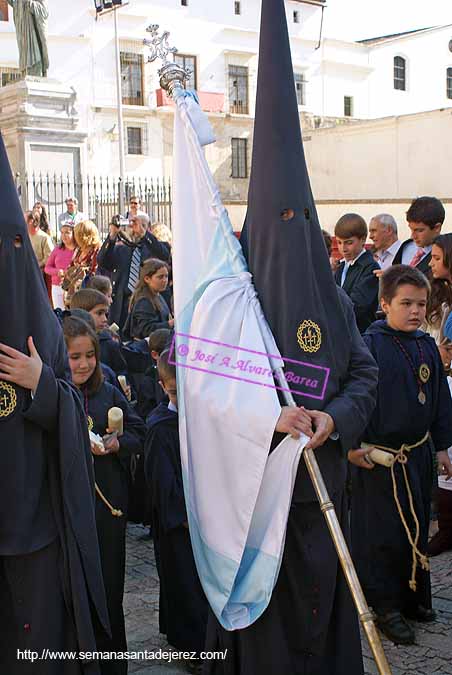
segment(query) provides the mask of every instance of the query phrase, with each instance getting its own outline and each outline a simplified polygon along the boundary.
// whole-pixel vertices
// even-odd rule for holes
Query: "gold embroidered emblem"
[[[420,365],[419,370],[419,377],[422,383],[427,383],[430,378],[431,373],[430,370],[429,366],[424,363]]]
[[[300,346],[303,351],[310,353],[316,352],[320,349],[322,341],[322,333],[318,324],[311,320],[304,320],[300,325],[297,332],[297,339]]]
[[[94,422],[91,416],[87,416],[87,419],[88,431],[92,431],[94,427]]]
[[[6,418],[10,416],[14,411],[16,407],[17,403],[17,395],[14,387],[4,381],[0,381],[0,418]]]

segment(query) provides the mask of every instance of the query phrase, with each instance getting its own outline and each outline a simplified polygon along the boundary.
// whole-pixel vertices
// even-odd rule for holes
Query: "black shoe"
[[[428,609],[420,605],[415,608],[404,612],[405,617],[418,622],[425,623],[432,622],[436,620],[436,612],[432,609]]]
[[[414,644],[415,640],[415,634],[412,628],[404,618],[399,611],[391,611],[384,614],[376,614],[376,623],[378,627],[387,638],[396,644],[401,644],[405,645]]]
[[[452,536],[451,532],[445,532],[440,530],[434,535],[428,544],[427,551],[428,555],[433,557],[442,553],[448,551],[452,549]]]

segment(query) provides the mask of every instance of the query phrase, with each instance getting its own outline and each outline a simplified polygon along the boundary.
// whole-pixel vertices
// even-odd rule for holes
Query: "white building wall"
[[[452,102],[446,98],[446,68],[452,65],[452,54],[448,48],[452,27],[371,45],[345,42],[326,37],[319,48],[321,8],[288,0],[286,4],[294,70],[305,74],[307,81],[307,103],[302,109],[320,116],[340,118],[344,113],[344,96],[353,96],[353,116],[363,119],[450,107]],[[189,7],[182,7],[179,0],[131,0],[130,5],[118,11],[120,42],[140,51],[147,25],[154,22],[171,31],[170,41],[182,53],[196,56],[199,91],[225,94],[225,113],[210,116],[218,136],[218,144],[207,152],[213,170],[228,198],[243,199],[247,189],[247,179],[230,180],[230,137],[236,136],[250,139],[248,156],[251,160],[251,134],[257,73],[260,11],[260,0],[242,0],[242,14],[235,17],[233,0],[189,0]],[[424,184],[419,185],[419,192],[450,194],[444,185],[448,169],[439,177],[435,162],[439,156],[444,167],[450,151],[430,123],[416,122],[411,134],[400,133],[399,124],[390,124],[382,142],[381,127],[371,125],[365,130],[342,126],[332,131],[319,131],[323,140],[307,145],[316,196],[322,200],[359,199],[388,198],[410,197],[418,191],[414,167],[426,176]],[[96,22],[93,0],[49,0],[50,17],[49,26],[50,77],[65,82],[76,90],[81,130],[88,133],[86,149],[82,156],[82,173],[119,175],[113,16],[100,16]],[[126,156],[126,172],[149,176],[169,175],[171,167],[172,114],[170,108],[157,108],[155,92],[159,87],[155,64],[145,67],[145,106],[124,106],[124,122],[143,126],[148,134],[146,154]],[[245,65],[249,68],[250,115],[228,115],[228,64]],[[0,22],[0,66],[18,66],[18,54],[11,11],[9,23]],[[393,90],[393,57],[398,54],[406,56],[408,63],[408,90],[403,92]],[[299,11],[300,23],[293,22],[293,11]],[[419,169],[420,147],[426,151]],[[39,171],[53,167],[35,167]]]
[[[340,216],[347,212],[358,212],[368,219],[377,213],[388,212],[395,216],[399,223],[401,236],[408,237],[409,233],[404,216],[413,198],[424,195],[432,195],[444,200],[447,213],[445,231],[452,232],[452,183],[450,177],[450,159],[452,155],[452,115],[450,109],[370,121],[350,126],[314,130],[305,139],[305,151],[314,196],[316,200],[322,226],[331,231]]]
[[[374,45],[370,51],[370,62],[372,66],[372,73],[370,77],[370,89],[371,95],[370,104],[371,116],[377,118],[396,114],[400,115],[451,107],[452,101],[446,97],[446,72],[448,67],[452,67],[452,53],[449,49],[449,43],[452,38],[452,25],[441,29],[406,36]],[[401,56],[406,59],[407,69],[407,86],[406,91],[395,90],[393,84],[393,61],[395,56]]]

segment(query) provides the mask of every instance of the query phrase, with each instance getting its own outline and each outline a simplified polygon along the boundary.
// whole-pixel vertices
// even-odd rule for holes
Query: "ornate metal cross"
[[[177,48],[169,46],[169,38],[170,32],[164,31],[160,37],[158,34],[159,25],[155,24],[151,24],[146,30],[151,34],[151,38],[143,40],[144,45],[150,49],[150,54],[148,58],[148,62],[153,62],[159,58],[164,62],[158,72],[160,77],[160,86],[172,96],[175,89],[182,89],[185,83],[191,75],[191,71],[168,59],[168,55],[177,53]]]
[[[144,39],[144,43],[151,51],[148,61],[152,62],[159,58],[163,60],[163,67],[171,62],[167,59],[169,53],[174,54],[178,51],[176,47],[170,47],[168,41],[170,35],[169,31],[164,31],[160,37],[158,34],[159,25],[155,24],[152,24],[145,30],[152,35],[151,39]]]

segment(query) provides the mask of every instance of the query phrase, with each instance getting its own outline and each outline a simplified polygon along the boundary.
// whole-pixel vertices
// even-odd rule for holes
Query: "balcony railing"
[[[232,101],[230,104],[230,113],[235,114],[242,114],[246,115],[249,114],[249,107],[247,102],[241,101]]]

